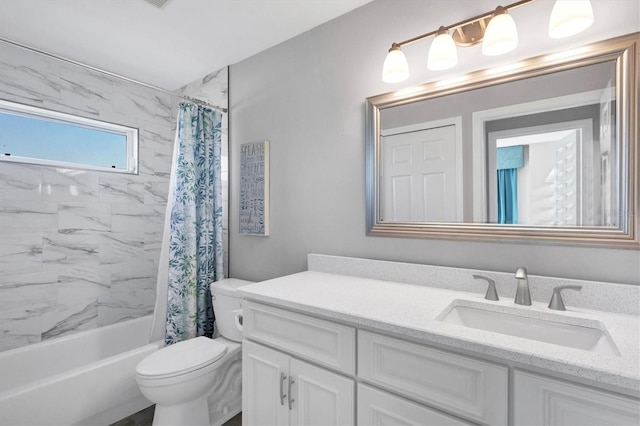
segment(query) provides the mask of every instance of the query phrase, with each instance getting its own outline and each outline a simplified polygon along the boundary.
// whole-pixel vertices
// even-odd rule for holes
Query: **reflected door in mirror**
[[[456,191],[456,178],[458,165],[456,159],[456,125],[445,126],[412,131],[392,130],[382,137],[382,151],[383,188],[385,195],[382,215],[383,219],[395,222],[444,222],[457,220],[458,214]]]

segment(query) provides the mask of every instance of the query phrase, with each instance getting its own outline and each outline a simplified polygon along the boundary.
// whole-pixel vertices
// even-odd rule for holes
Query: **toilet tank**
[[[230,340],[240,342],[242,339],[242,332],[236,322],[236,317],[242,314],[242,307],[243,299],[237,293],[237,288],[246,285],[251,284],[253,282],[230,278],[218,281],[211,284],[211,290],[213,302],[213,306],[216,322],[220,335]]]

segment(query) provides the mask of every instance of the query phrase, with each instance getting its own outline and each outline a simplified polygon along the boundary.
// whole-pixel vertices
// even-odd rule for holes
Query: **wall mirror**
[[[640,35],[636,33],[571,50],[532,58],[505,67],[474,72],[453,81],[429,83],[416,88],[369,97],[366,102],[367,228],[368,235],[515,241],[522,240],[575,245],[603,245],[621,248],[639,249],[638,186],[638,43]]]

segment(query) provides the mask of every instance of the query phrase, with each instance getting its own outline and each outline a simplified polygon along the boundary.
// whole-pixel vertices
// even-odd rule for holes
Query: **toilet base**
[[[173,426],[178,425],[209,426],[210,422],[208,402],[208,393],[197,399],[180,404],[168,406],[164,406],[156,404],[152,426]]]
[[[242,357],[241,344],[227,341],[229,348],[227,354],[228,358],[224,362],[217,371],[216,378],[211,391],[208,397],[210,422],[212,426],[220,426],[240,412],[242,408]]]

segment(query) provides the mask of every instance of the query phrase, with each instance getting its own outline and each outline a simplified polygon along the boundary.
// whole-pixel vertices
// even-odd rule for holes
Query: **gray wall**
[[[520,47],[509,54],[495,58],[483,57],[479,46],[459,50],[459,66],[444,72],[426,71],[426,59],[429,42],[420,42],[404,48],[413,76],[397,86],[381,82],[381,70],[386,52],[391,44],[492,9],[497,5],[493,1],[435,0],[377,0],[350,13],[230,67],[230,153],[231,165],[230,230],[230,277],[261,280],[306,270],[306,254],[310,252],[450,266],[487,269],[507,272],[524,265],[533,274],[640,284],[640,253],[635,251],[505,243],[488,243],[370,237],[365,234],[365,180],[364,99],[370,96],[464,73],[640,30],[640,5],[636,0],[592,1],[597,22],[586,32],[565,40],[550,40],[545,33],[553,1],[541,0],[511,12],[519,28]],[[271,235],[267,237],[240,236],[238,232],[238,192],[240,143],[271,140]]]

